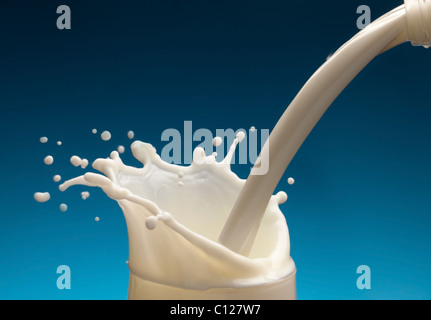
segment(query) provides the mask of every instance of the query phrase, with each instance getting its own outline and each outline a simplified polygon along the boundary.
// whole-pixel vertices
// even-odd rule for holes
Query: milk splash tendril
[[[134,157],[143,164],[143,168],[130,167],[123,163],[117,151],[113,151],[108,159],[96,159],[91,166],[104,174],[88,173],[60,184],[60,190],[64,191],[72,185],[83,185],[102,188],[109,197],[117,201],[124,213],[129,235],[129,267],[131,274],[129,291],[146,282],[200,292],[204,290],[217,290],[217,288],[245,288],[273,282],[294,274],[296,269],[290,254],[289,232],[284,216],[278,206],[288,198],[284,192],[279,192],[271,198],[252,250],[247,257],[236,253],[218,243],[217,239],[232,207],[245,181],[231,171],[231,161],[237,145],[244,136],[238,135],[222,162],[217,162],[214,154],[206,156],[203,148],[197,147],[194,151],[191,166],[182,166],[165,163],[151,144],[136,141],[130,146]],[[296,286],[291,284],[290,298],[296,298]],[[142,293],[129,298],[139,298],[146,297],[147,293]]]

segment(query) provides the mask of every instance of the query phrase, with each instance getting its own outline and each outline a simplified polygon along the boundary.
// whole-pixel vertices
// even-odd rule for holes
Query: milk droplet
[[[184,185],[185,184],[181,181],[179,181],[178,184],[179,187],[183,187]]]
[[[100,219],[99,217],[95,217],[95,221],[97,222],[101,220]]]
[[[180,173],[179,171],[177,175],[180,179],[184,177],[184,172],[180,171]]]
[[[290,178],[288,178],[287,182],[289,183],[287,184],[293,185],[295,181],[291,176]]]
[[[46,165],[50,165],[53,164],[54,160],[54,158],[50,155],[49,155],[44,158],[44,162]]]
[[[221,145],[223,141],[221,137],[215,137],[212,142],[214,146],[218,147],[219,146]]]
[[[84,169],[88,166],[89,162],[87,159],[82,159],[81,163],[80,165],[82,169]]]
[[[157,216],[151,216],[147,218],[146,217],[145,224],[147,228],[147,229],[152,230],[157,226],[158,221],[156,217]]]
[[[40,140],[41,143],[47,143],[48,142],[48,138],[46,137],[41,137]]]
[[[61,212],[66,212],[68,208],[69,207],[65,204],[64,203],[60,204],[59,208]]]
[[[71,164],[76,167],[81,166],[82,169],[84,169],[88,166],[89,162],[87,159],[82,159],[78,156],[75,155],[70,158],[70,160]]]
[[[53,180],[55,181],[53,182],[57,182],[61,181],[61,176],[59,175],[54,175]]]
[[[102,132],[101,136],[102,140],[107,141],[111,139],[111,133],[109,131],[106,131]]]
[[[60,146],[62,145],[62,141],[57,141],[57,145]]]
[[[236,135],[236,137],[240,143],[245,137],[245,135],[244,131],[238,131]]]
[[[50,194],[47,192],[38,192],[34,193],[34,198],[36,201],[41,203],[46,202],[49,200],[50,200]]]
[[[70,160],[71,164],[75,166],[76,167],[80,166],[82,161],[81,158],[75,155],[71,157]]]
[[[85,200],[89,198],[90,194],[88,191],[83,191],[85,192],[81,192],[81,196],[83,200]]]
[[[92,133],[94,134],[97,134],[97,129],[92,129]]]
[[[121,145],[119,147],[118,145],[117,151],[121,154],[125,152],[125,147]]]
[[[287,194],[283,191],[281,191],[276,194],[278,202],[278,204],[282,204],[286,202],[288,198]]]
[[[256,129],[253,125],[252,127],[250,127],[249,131],[252,132],[256,131]]]
[[[127,135],[129,139],[133,139],[134,137],[134,132],[132,131],[128,131]]]

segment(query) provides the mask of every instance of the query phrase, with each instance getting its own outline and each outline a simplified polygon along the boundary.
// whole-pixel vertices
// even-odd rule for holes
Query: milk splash
[[[287,195],[282,191],[271,197],[253,247],[249,255],[245,256],[233,252],[216,241],[245,182],[231,170],[231,160],[242,137],[237,136],[224,159],[217,163],[215,154],[206,156],[203,148],[198,147],[194,150],[192,163],[188,167],[165,163],[152,145],[138,141],[132,142],[131,149],[134,157],[143,164],[142,168],[129,167],[123,163],[118,152],[113,150],[109,158],[94,160],[92,167],[104,174],[88,173],[62,183],[59,188],[62,192],[74,185],[84,185],[92,187],[99,187],[111,198],[117,201],[125,216],[129,238],[129,267],[131,274],[131,286],[138,286],[139,281],[150,282],[190,290],[204,290],[218,288],[236,288],[258,286],[277,281],[295,273],[295,265],[290,256],[290,244],[288,228],[284,217],[278,205],[286,201]],[[296,297],[296,287],[292,286],[293,296]],[[139,293],[136,297],[147,296]]]

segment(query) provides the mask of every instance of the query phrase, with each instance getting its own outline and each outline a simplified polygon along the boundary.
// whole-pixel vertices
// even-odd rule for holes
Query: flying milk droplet
[[[212,142],[214,146],[218,147],[219,146],[221,145],[223,140],[222,139],[222,138],[217,136],[217,137],[214,138]]]
[[[80,165],[82,169],[84,169],[88,166],[89,162],[87,159],[82,159],[81,163]]]
[[[281,191],[276,194],[278,204],[282,204],[286,202],[288,198],[287,194],[283,191]]]
[[[238,131],[236,135],[236,137],[240,143],[245,137],[245,135],[244,131]]]
[[[82,161],[81,158],[75,155],[71,157],[70,160],[71,164],[76,167],[80,166]]]
[[[109,141],[111,138],[111,133],[108,131],[104,131],[103,133],[102,131],[101,138],[104,141]]]
[[[52,165],[54,161],[54,158],[50,155],[46,156],[44,159],[44,163],[47,165]]]
[[[37,192],[34,194],[34,198],[36,201],[41,203],[46,202],[49,200],[50,200],[50,194],[47,192]]]

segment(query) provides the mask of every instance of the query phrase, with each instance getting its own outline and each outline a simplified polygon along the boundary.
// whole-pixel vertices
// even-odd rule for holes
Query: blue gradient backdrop
[[[133,129],[137,138],[162,148],[161,133],[168,128],[182,129],[184,120],[192,120],[194,129],[243,128],[272,129],[279,117],[305,82],[327,57],[358,31],[356,8],[363,3],[370,6],[373,20],[403,2],[397,1],[238,1],[66,1],[2,1],[0,5],[0,133],[1,138],[0,177],[0,299],[126,299],[128,284],[128,244],[126,227],[120,208],[99,190],[92,189],[90,198],[84,202],[80,197],[81,186],[62,194],[52,180],[54,173],[70,179],[84,171],[71,166],[68,160],[73,153],[91,159],[105,157],[120,144],[128,146],[127,131]],[[337,99],[309,136],[290,165],[278,188],[287,192],[289,199],[283,206],[291,236],[291,254],[297,265],[297,290],[299,299],[431,299],[431,206],[430,201],[431,119],[429,75],[431,68],[431,51],[405,44],[376,57]],[[58,30],[56,8],[62,4],[68,4],[72,11],[72,30]],[[57,265],[71,266],[71,290],[57,290]],[[371,290],[358,290],[356,267],[364,264],[371,268]],[[50,191],[52,199],[40,205],[32,199],[35,191]],[[113,138],[106,143],[90,132],[94,128],[111,131]],[[250,165],[234,165],[234,171],[246,178]],[[128,149],[123,158],[127,164],[138,165]],[[43,165],[43,158],[50,153],[56,159],[52,166]],[[66,213],[59,212],[58,205],[64,202],[70,207]],[[39,142],[41,135],[49,138],[47,145]],[[291,175],[296,181],[293,186],[286,183]]]

